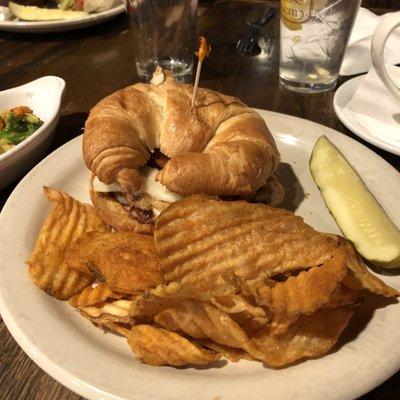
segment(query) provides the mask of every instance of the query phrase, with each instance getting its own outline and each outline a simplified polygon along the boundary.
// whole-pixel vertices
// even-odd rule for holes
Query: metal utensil
[[[255,22],[252,23],[248,22],[247,23],[248,26],[241,39],[238,40],[236,47],[239,53],[244,54],[249,53],[253,51],[255,45],[256,45],[261,32],[261,28],[268,22],[270,21],[275,14],[275,9],[268,6],[264,11],[260,18]]]

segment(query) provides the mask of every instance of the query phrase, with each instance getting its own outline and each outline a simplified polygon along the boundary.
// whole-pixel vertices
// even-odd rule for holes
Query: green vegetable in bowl
[[[35,132],[43,123],[32,111],[29,107],[23,106],[19,106],[7,111],[0,113],[0,154],[5,152],[20,143]]]

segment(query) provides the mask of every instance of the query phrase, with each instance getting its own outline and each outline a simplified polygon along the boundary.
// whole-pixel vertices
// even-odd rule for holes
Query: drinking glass
[[[150,79],[157,66],[171,70],[176,80],[187,81],[192,77],[194,54],[196,43],[197,0],[127,0],[127,7],[131,32],[133,39],[133,45],[137,71],[139,78],[146,81]]]
[[[328,91],[335,87],[344,53],[361,0],[281,0],[281,9],[280,60],[279,75],[280,83],[288,89],[304,93],[312,93]]]

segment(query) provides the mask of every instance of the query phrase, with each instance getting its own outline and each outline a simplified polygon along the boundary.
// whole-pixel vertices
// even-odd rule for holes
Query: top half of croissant
[[[266,180],[274,173],[279,159],[279,154],[274,141],[264,121],[258,114],[236,98],[224,95],[211,90],[199,88],[194,109],[190,108],[193,86],[176,82],[162,73],[157,76],[158,82],[147,84],[139,83],[120,90],[101,100],[91,111],[85,125],[83,148],[84,159],[89,169],[105,183],[119,182],[128,190],[139,190],[142,182],[140,168],[150,159],[150,152],[157,149],[170,158],[158,175],[157,179],[170,190],[185,195],[200,193],[216,195],[250,195],[265,184]]]

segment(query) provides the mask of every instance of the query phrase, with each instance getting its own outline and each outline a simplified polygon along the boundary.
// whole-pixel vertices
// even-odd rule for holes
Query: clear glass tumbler
[[[328,91],[335,87],[346,46],[354,23],[355,17],[360,6],[361,0],[281,0],[280,47],[280,59],[279,74],[280,82],[288,89],[304,93],[312,93]]]
[[[197,45],[196,36],[197,10],[198,0],[127,0],[127,6],[133,43],[137,72],[140,79],[148,81],[151,77],[157,66],[171,70],[176,80],[187,81],[191,79],[193,68],[195,46]]]

